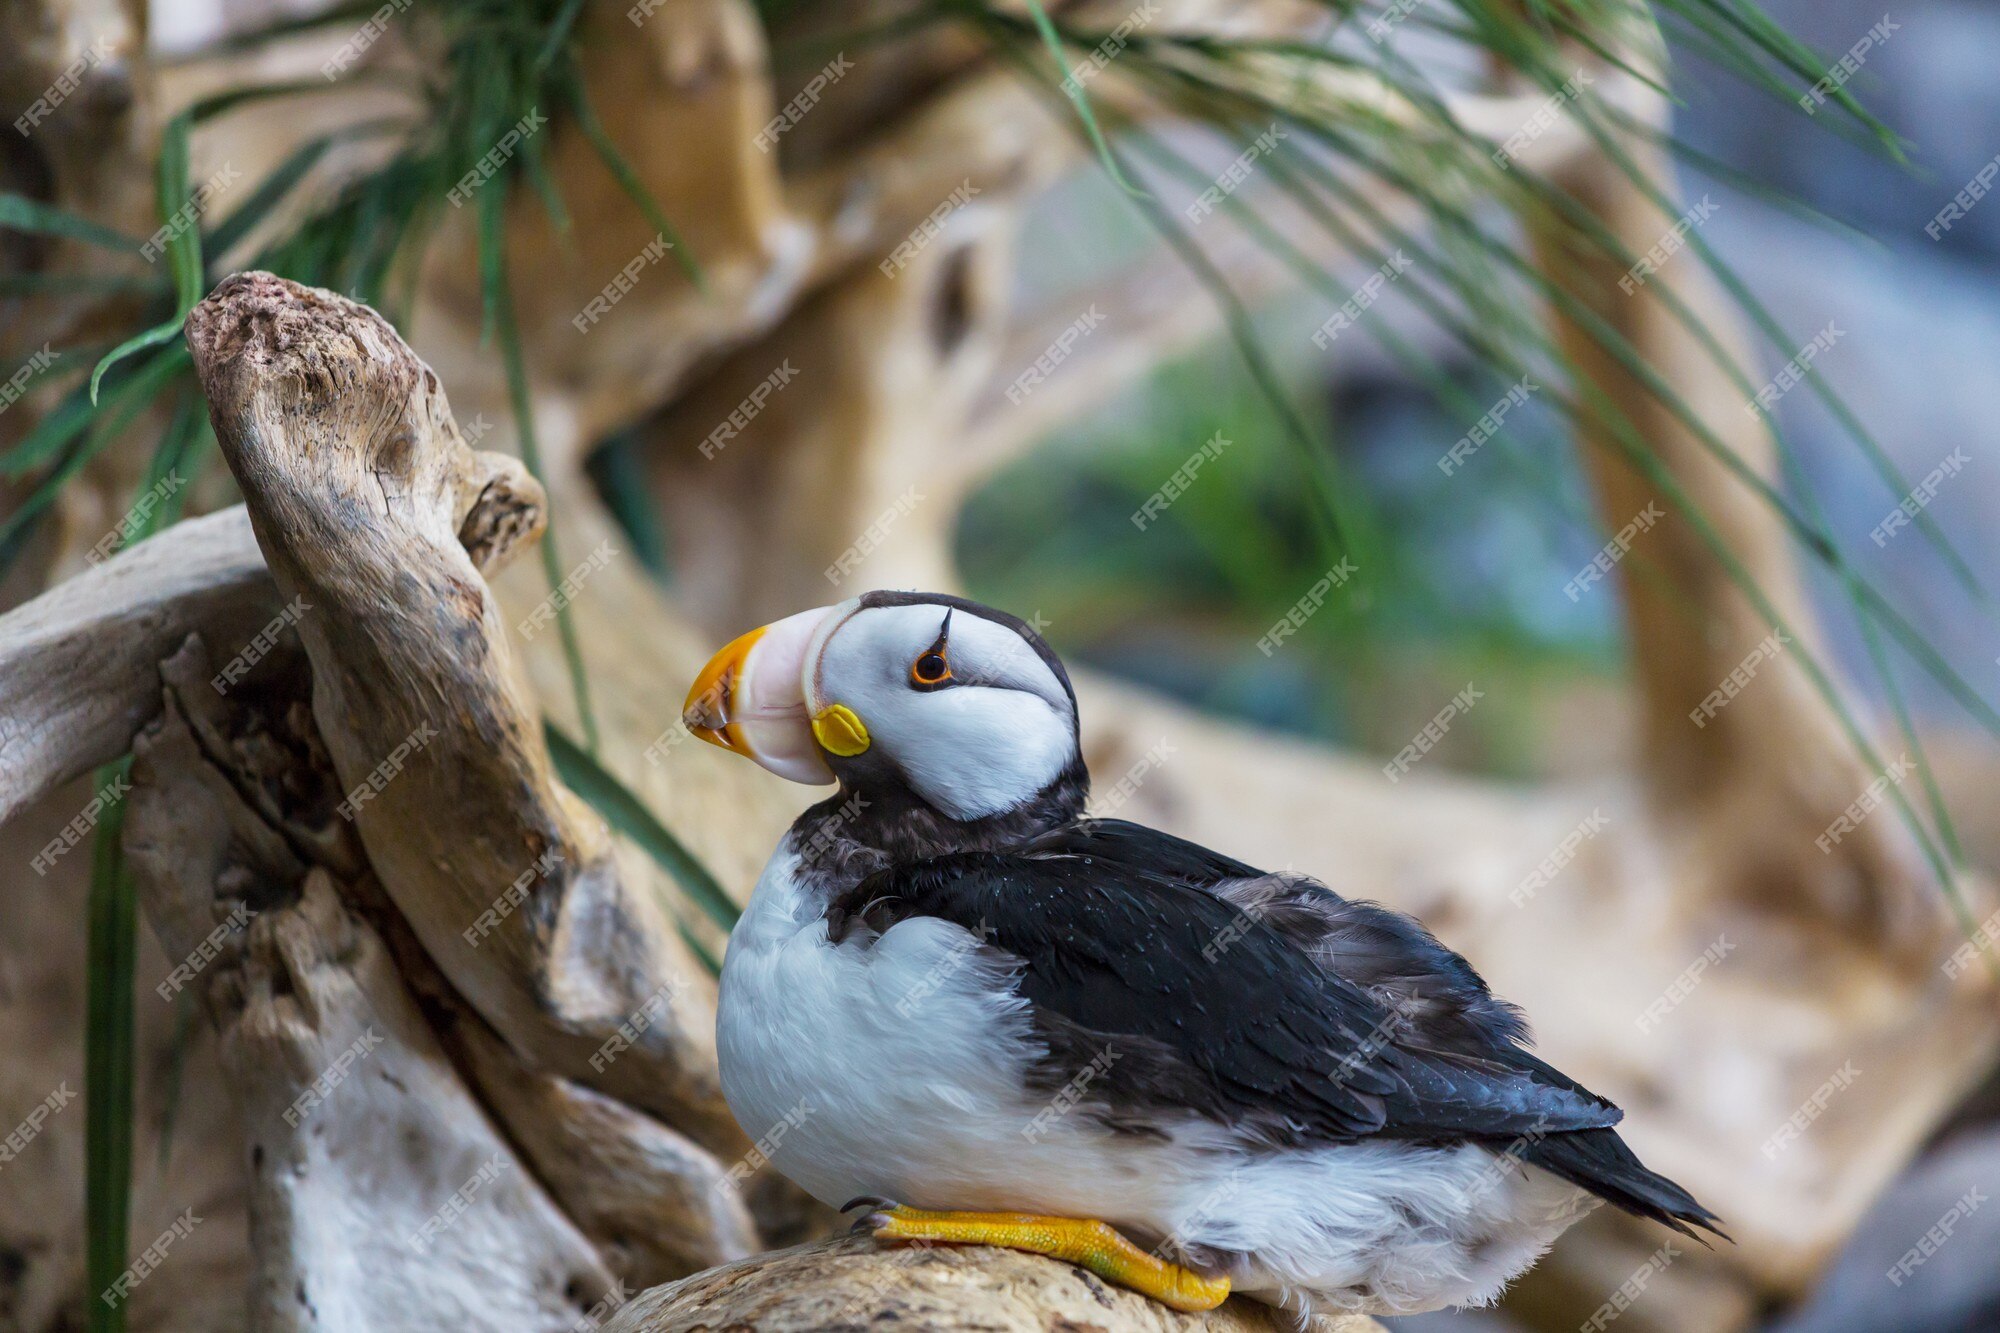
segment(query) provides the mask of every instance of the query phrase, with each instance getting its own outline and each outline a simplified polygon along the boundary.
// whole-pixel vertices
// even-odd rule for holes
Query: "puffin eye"
[[[945,688],[955,683],[947,656],[951,613],[947,609],[937,637],[929,647],[912,662],[909,671],[912,687],[921,691],[931,691]]]

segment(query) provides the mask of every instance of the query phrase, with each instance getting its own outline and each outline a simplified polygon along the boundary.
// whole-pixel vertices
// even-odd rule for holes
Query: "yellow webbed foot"
[[[928,1211],[892,1205],[872,1212],[861,1225],[880,1239],[988,1245],[1033,1252],[1075,1264],[1113,1283],[1138,1292],[1180,1311],[1195,1312],[1216,1308],[1230,1295],[1230,1281],[1226,1276],[1211,1278],[1143,1251],[1103,1221],[1039,1216],[1032,1214]]]

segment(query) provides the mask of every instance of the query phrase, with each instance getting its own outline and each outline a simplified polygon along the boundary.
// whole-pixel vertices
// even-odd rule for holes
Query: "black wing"
[[[1372,1135],[1435,1142],[1514,1139],[1611,1126],[1622,1113],[1534,1058],[1512,1040],[1519,1027],[1465,963],[1405,917],[1339,899],[1315,884],[1308,891],[1335,905],[1365,909],[1350,942],[1391,985],[1371,987],[1332,971],[1285,915],[1299,906],[1286,897],[1274,913],[1244,912],[1226,896],[1233,886],[1266,881],[1247,865],[1138,826],[1107,821],[1063,829],[1008,853],[954,853],[883,871],[867,879],[828,911],[836,936],[857,919],[880,931],[914,915],[955,921],[1019,962],[1020,986],[1050,1053],[1036,1080],[1053,1092],[1095,1061],[1082,1104],[1110,1124],[1143,1132],[1165,1113],[1190,1111],[1276,1143],[1342,1142]],[[1492,1007],[1484,1016],[1464,1000],[1474,993]],[[1299,881],[1274,881],[1297,893]]]

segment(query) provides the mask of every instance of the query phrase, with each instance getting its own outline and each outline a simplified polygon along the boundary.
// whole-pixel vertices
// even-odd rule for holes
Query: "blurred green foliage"
[[[1358,377],[1330,384],[1301,368],[1298,398],[1319,407],[1321,436],[1338,442],[1340,473],[1356,482],[1376,537],[1349,577],[1312,608],[1313,586],[1329,571],[1276,413],[1219,341],[1157,372],[998,474],[971,499],[958,532],[960,566],[975,597],[1048,622],[1048,636],[1065,654],[1168,692],[1209,711],[1349,745],[1380,745],[1399,734],[1385,714],[1423,716],[1465,682],[1539,681],[1551,689],[1578,678],[1611,678],[1620,664],[1615,593],[1607,586],[1573,603],[1560,590],[1602,539],[1587,522],[1582,475],[1558,418],[1532,404],[1508,420],[1513,443],[1492,442],[1470,465],[1447,476],[1435,462],[1465,429],[1408,380]],[[1478,750],[1500,771],[1525,772],[1532,759],[1520,737],[1533,715],[1523,691],[1497,689],[1467,723]],[[1158,517],[1141,526],[1133,515],[1204,443],[1217,435],[1228,441]],[[1266,637],[1295,607],[1304,622],[1280,643]],[[1468,369],[1468,394],[1499,395]]]

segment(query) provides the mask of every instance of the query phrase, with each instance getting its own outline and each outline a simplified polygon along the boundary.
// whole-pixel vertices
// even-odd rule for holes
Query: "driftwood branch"
[[[475,558],[495,568],[541,528],[542,492],[513,459],[471,451],[461,440],[437,380],[381,318],[366,307],[260,273],[229,278],[189,316],[188,334],[223,453],[242,487],[255,531],[282,597],[302,607],[297,626],[313,665],[315,715],[367,854],[390,897],[453,987],[530,1062],[654,1112],[716,1147],[740,1142],[714,1079],[706,987],[656,902],[625,889],[605,824],[553,779],[534,702],[513,671],[507,636]],[[640,1009],[666,1011],[612,1060],[599,1052]]]
[[[142,558],[136,552],[104,563],[64,585],[62,597],[37,599],[0,618],[0,823],[56,786],[128,752],[136,729],[158,710],[156,666],[198,628],[230,644],[250,644],[279,616],[280,604],[240,508],[176,525]]]
[[[643,1293],[607,1325],[606,1333],[693,1333],[724,1329],[753,1329],[760,1333],[856,1333],[890,1327],[942,1333],[1043,1333],[1047,1330],[1092,1330],[1098,1333],[1287,1333],[1297,1327],[1295,1319],[1239,1297],[1204,1315],[1179,1314],[1131,1292],[1108,1286],[1083,1270],[1013,1251],[945,1246],[885,1249],[868,1238],[845,1238],[759,1256]],[[1365,1316],[1317,1318],[1313,1333],[1381,1333],[1381,1325]]]
[[[381,931],[356,906],[368,888],[351,831],[328,823],[335,788],[302,701],[265,698],[263,708],[216,700],[208,685],[212,665],[197,638],[160,667],[165,707],[137,744],[126,846],[149,918],[166,946],[201,966],[188,980],[219,1034],[222,1060],[241,1119],[250,1208],[244,1246],[249,1324],[266,1329],[405,1326],[438,1322],[558,1330],[616,1287],[611,1272],[480,1107],[418,1003]],[[338,882],[326,862],[346,863],[349,883]]]

